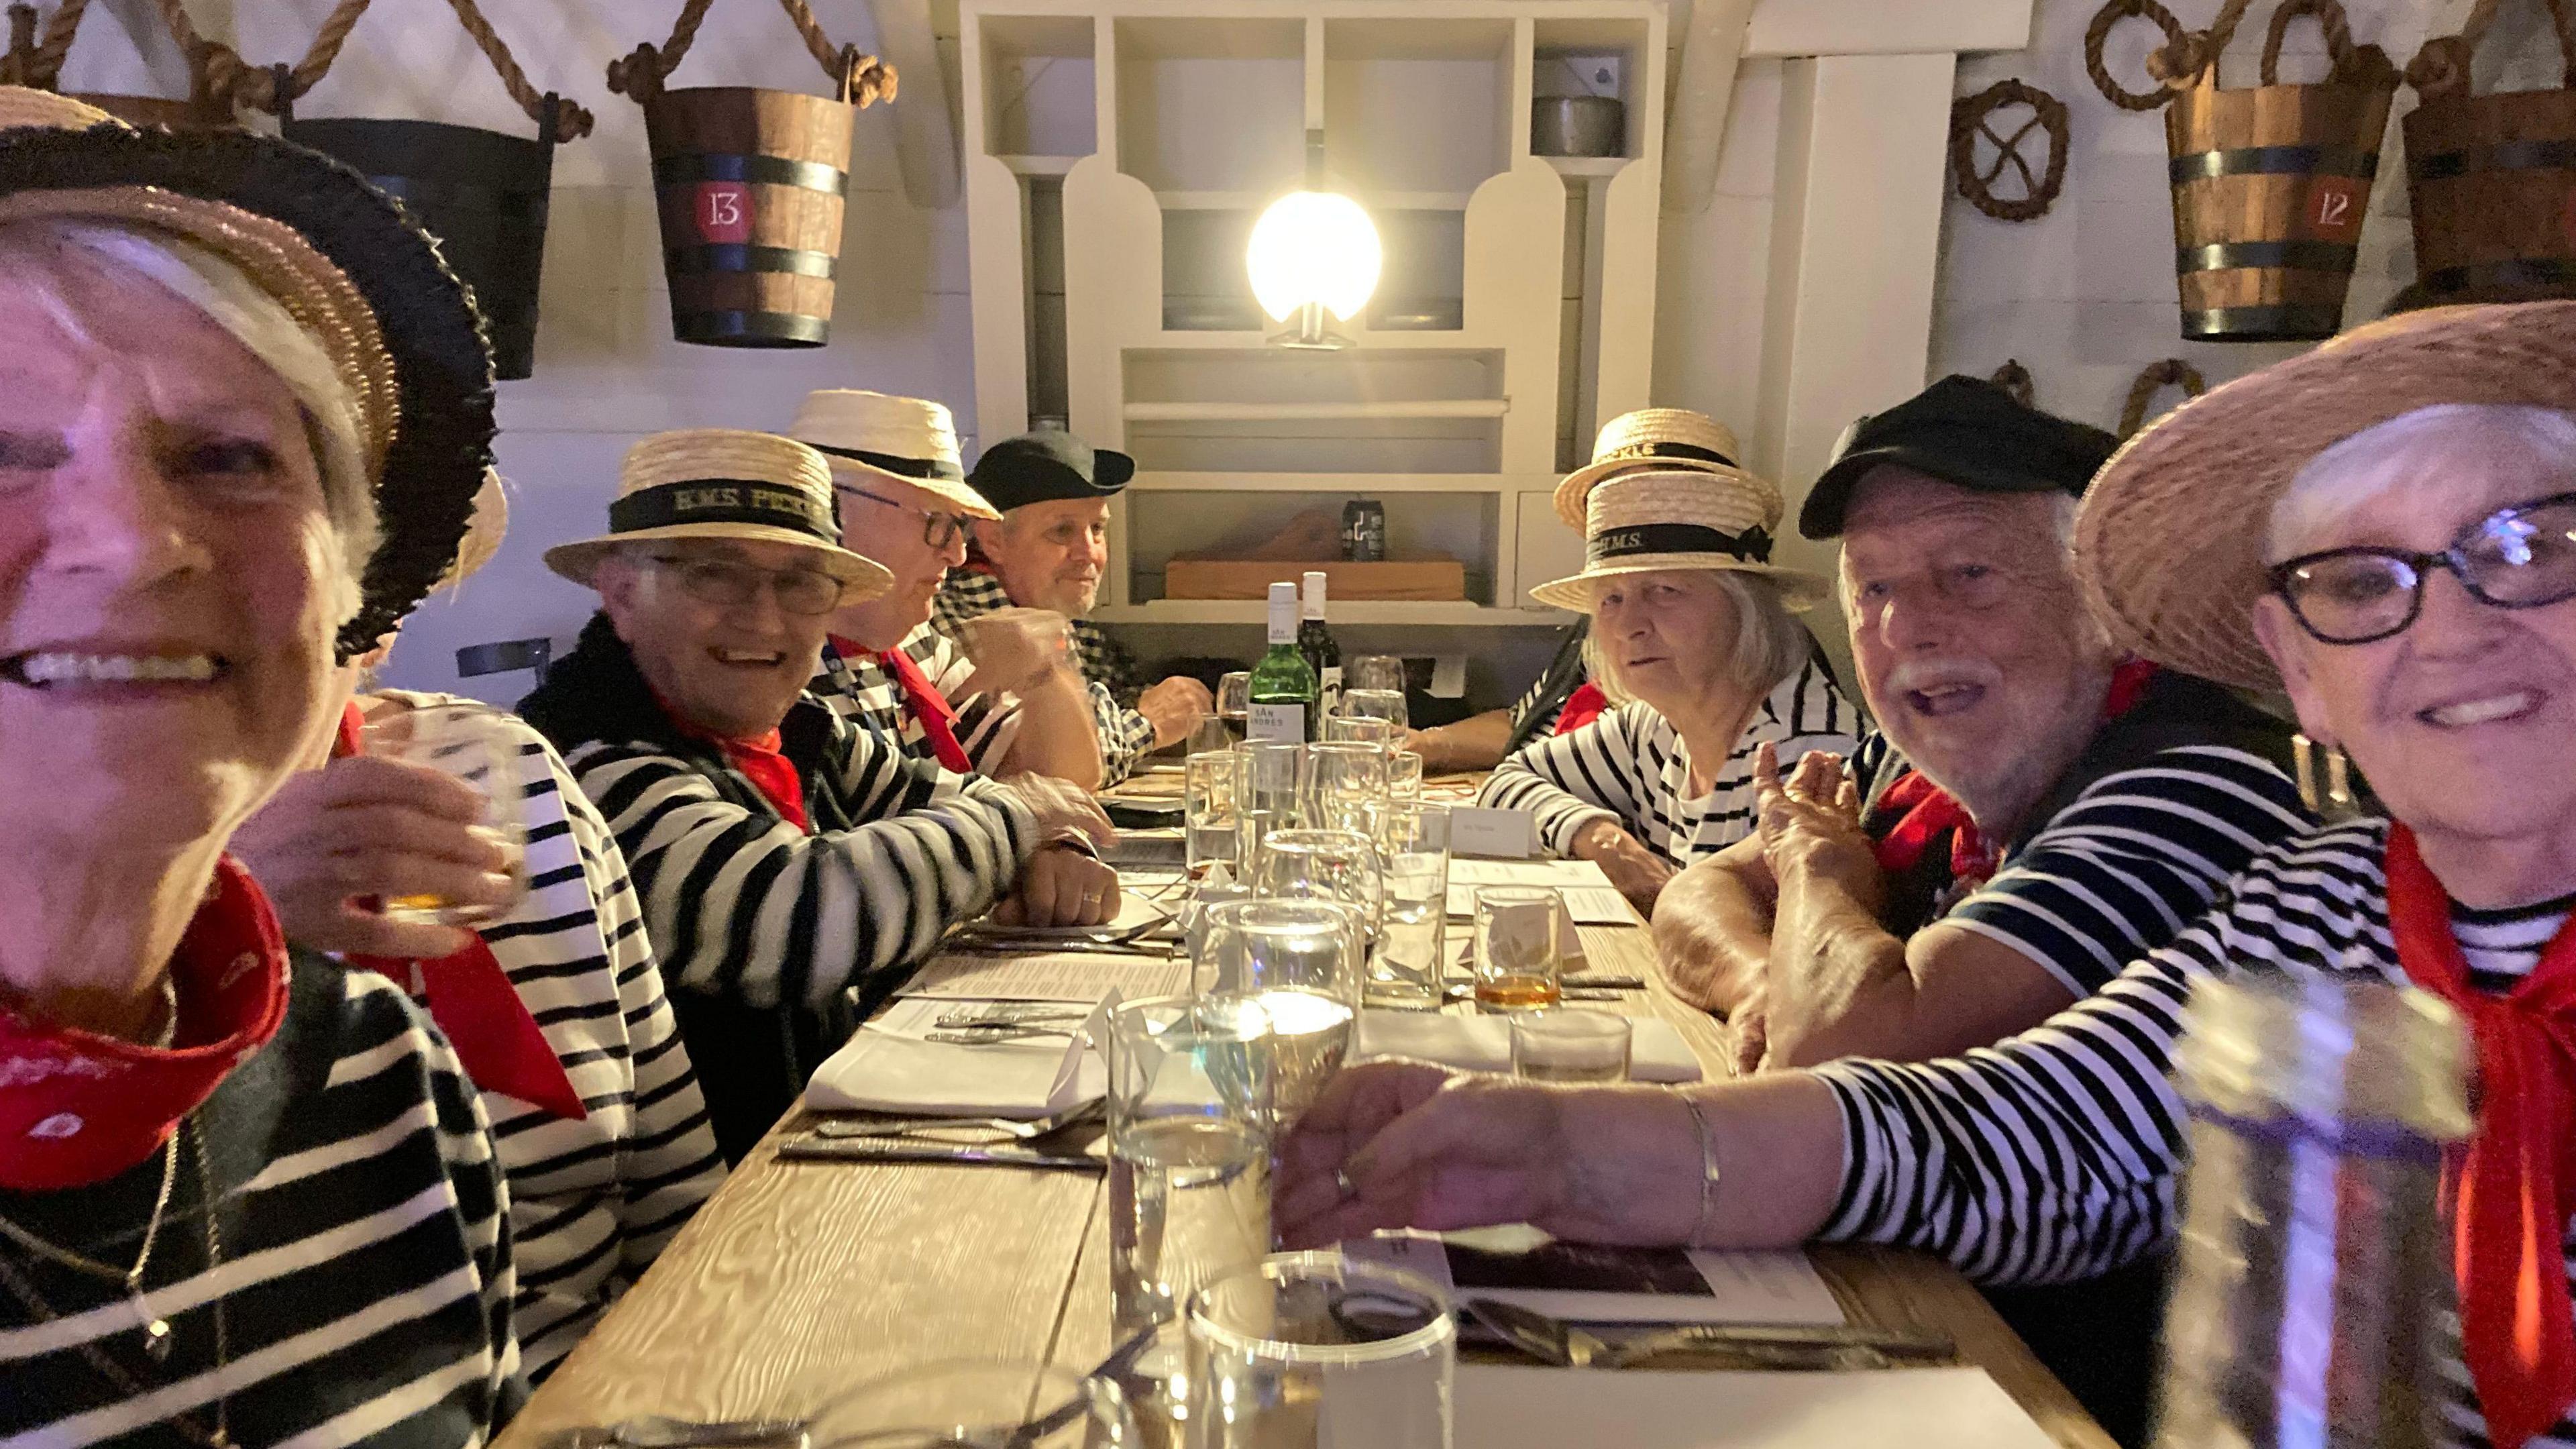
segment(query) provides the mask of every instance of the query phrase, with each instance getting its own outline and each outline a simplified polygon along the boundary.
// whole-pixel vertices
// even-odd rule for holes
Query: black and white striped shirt
[[[1478,793],[1480,806],[1531,811],[1543,846],[1556,855],[1568,855],[1575,835],[1594,819],[1612,818],[1647,847],[1675,865],[1687,865],[1743,838],[1752,830],[1758,799],[1752,776],[1754,754],[1762,743],[1775,744],[1784,768],[1812,750],[1849,757],[1858,747],[1859,718],[1822,665],[1812,659],[1773,688],[1755,711],[1705,793],[1693,793],[1688,749],[1671,723],[1646,703],[1627,704],[1570,733],[1535,741],[1504,760]]]
[[[229,1075],[190,1120],[144,1290],[174,1331],[168,1361],[156,1364],[140,1351],[135,1311],[117,1287],[1,1246],[51,1312],[31,1312],[15,1293],[0,1293],[0,1444],[12,1449],[61,1449],[112,1442],[201,1443],[220,1417],[236,1444],[477,1449],[524,1395],[511,1328],[513,1286],[503,1183],[477,1094],[425,1017],[385,978],[296,953],[282,1029]],[[162,1177],[162,1154],[94,1187],[0,1197],[10,1221],[58,1245],[103,1261],[131,1263]],[[102,1354],[143,1387],[138,1394],[106,1375],[84,1349]],[[218,1252],[209,1272],[207,1205],[211,1195]],[[200,1187],[193,1155],[202,1143],[212,1194]]]
[[[497,741],[521,762],[529,893],[502,918],[478,929],[562,1064],[588,1115],[566,1120],[504,1092],[483,1092],[493,1137],[510,1185],[517,1274],[515,1325],[530,1380],[541,1381],[722,1182],[725,1170],[618,844],[555,750],[525,722],[496,709],[484,712]],[[470,703],[453,697],[385,692],[410,707]]]
[[[1847,1141],[1842,1195],[1820,1238],[1900,1244],[1940,1253],[1981,1283],[2061,1283],[2095,1276],[2169,1242],[2175,1233],[2186,1115],[2169,1073],[2185,1001],[2194,980],[2218,972],[2360,973],[2403,984],[2387,919],[2384,821],[2314,830],[2268,850],[2231,883],[2219,906],[2164,948],[2133,962],[2102,990],[2023,1035],[1959,1058],[1911,1065],[1845,1061],[1815,1069],[1841,1102]],[[2529,972],[2569,909],[2565,899],[2523,912],[2454,912],[2453,925],[2481,989],[2500,990]],[[2486,1444],[2464,1369],[2453,1363],[2454,1398],[2445,1408],[2455,1445]],[[2576,1423],[2564,1420],[2532,1449],[2576,1449]],[[2576,1222],[2567,1228],[2571,1276],[2576,1276]],[[2456,1319],[2447,1330],[2456,1354]]]
[[[959,643],[925,623],[907,635],[900,647],[957,714],[951,730],[977,772],[994,776],[1016,739],[1021,719],[1015,699],[963,692],[976,670]],[[920,724],[906,708],[900,684],[876,657],[863,653],[845,655],[829,641],[822,651],[821,668],[808,690],[839,715],[900,742],[914,757],[937,762]]]

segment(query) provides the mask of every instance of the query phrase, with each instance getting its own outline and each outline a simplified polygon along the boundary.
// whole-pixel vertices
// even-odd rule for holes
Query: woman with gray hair
[[[1758,477],[1731,468],[1627,472],[1589,485],[1585,570],[1530,590],[1533,599],[1592,615],[1586,658],[1615,708],[1579,729],[1532,743],[1504,760],[1479,793],[1481,806],[1532,811],[1542,845],[1555,854],[1593,860],[1644,911],[1677,870],[1749,835],[1755,819],[1754,756],[1767,743],[1788,761],[1814,750],[1846,757],[1858,748],[1859,722],[1792,613],[1825,597],[1824,579],[1770,564],[1771,533],[1783,513],[1778,489]]]
[[[78,1446],[144,1434],[199,1445],[369,1438],[429,1447],[483,1443],[520,1397],[503,1183],[477,1097],[450,1051],[392,982],[289,951],[259,886],[225,851],[228,839],[332,728],[337,662],[370,647],[447,566],[491,454],[491,363],[472,305],[428,238],[353,172],[285,144],[245,134],[138,133],[75,101],[6,87],[0,94],[0,592],[0,920],[0,1439]]]

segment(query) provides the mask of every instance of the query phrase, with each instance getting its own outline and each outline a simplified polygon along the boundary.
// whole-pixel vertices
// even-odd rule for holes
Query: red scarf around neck
[[[61,1190],[102,1182],[135,1167],[164,1146],[182,1118],[202,1104],[238,1063],[271,1040],[282,1023],[288,999],[286,950],[282,932],[264,896],[244,868],[226,856],[169,965],[179,1016],[169,1048],[150,1047],[58,1025],[0,1007],[0,1187],[23,1192]]]
[[[1965,806],[1918,769],[1908,769],[1881,793],[1873,808],[1883,813],[1899,813],[1899,818],[1873,845],[1881,870],[1892,875],[1911,869],[1944,831],[1951,832],[1951,880],[1969,890],[1982,886],[1999,868],[2003,843],[1989,840],[1977,827]],[[2098,723],[2107,724],[2132,711],[2158,667],[2148,660],[2130,659],[2115,667]]]
[[[654,702],[682,735],[716,746],[730,766],[745,776],[784,820],[801,830],[810,830],[809,817],[803,798],[801,775],[792,761],[783,755],[783,732],[777,726],[756,737],[723,736],[687,723],[657,691],[653,691]]]
[[[2454,1249],[2464,1353],[2494,1445],[2514,1449],[2554,1426],[2576,1400],[2576,1326],[2572,1326],[2563,1235],[2576,1211],[2576,915],[2559,928],[2532,973],[2500,997],[2477,989],[2452,928],[2449,896],[2424,863],[2411,830],[2392,826],[2385,856],[2390,924],[2400,964],[2410,982],[2447,1002],[2466,1021],[2475,1049],[2479,1080],[2476,1126],[2467,1145],[2452,1157],[2447,1184],[2454,1199]]]
[[[874,657],[893,680],[902,694],[904,710],[919,724],[941,767],[960,774],[973,772],[974,765],[954,733],[956,710],[901,647],[875,652],[856,642],[832,635],[831,644],[846,659]]]
[[[383,974],[424,999],[430,1015],[448,1039],[466,1073],[478,1087],[524,1100],[561,1119],[582,1120],[588,1112],[559,1058],[485,941],[470,930],[468,946],[444,958],[414,959],[348,955],[350,964]],[[332,752],[337,759],[362,753],[364,715],[355,701],[345,707]]]

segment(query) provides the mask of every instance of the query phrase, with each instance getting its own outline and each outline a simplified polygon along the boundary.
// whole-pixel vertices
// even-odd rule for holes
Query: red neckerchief
[[[920,726],[940,765],[956,773],[972,773],[974,766],[954,734],[955,709],[901,647],[873,652],[860,643],[831,635],[831,645],[845,657],[874,657],[892,678],[903,695],[903,708]]]
[[[1587,681],[1572,692],[1561,707],[1553,735],[1564,735],[1591,723],[1608,711],[1609,704],[1606,694],[1596,682]]]
[[[55,1191],[103,1182],[138,1165],[163,1147],[181,1119],[202,1104],[238,1063],[272,1039],[282,1022],[288,998],[286,944],[269,904],[245,869],[226,856],[169,965],[178,999],[178,1020],[170,1048],[149,1047],[38,1020],[0,1007],[0,1186],[17,1191]]]
[[[1880,793],[1875,808],[1881,812],[1903,812],[1873,846],[1881,870],[1892,875],[1911,869],[1933,842],[1949,831],[1952,882],[1971,890],[1984,884],[2000,866],[2001,846],[1979,831],[1965,806],[1918,770],[1908,769]],[[2129,659],[2114,668],[2099,721],[2104,725],[2133,710],[2157,667],[2147,660]]]
[[[2424,864],[2412,832],[2401,823],[2392,827],[2385,854],[2389,916],[2399,962],[2410,982],[2452,1005],[2470,1027],[2479,1073],[2477,1121],[2465,1150],[2453,1153],[2447,1185],[2454,1197],[2455,1268],[2465,1356],[2494,1445],[2514,1449],[2556,1424],[2576,1397],[2576,1344],[2562,1244],[2567,1225],[2576,1212],[2576,917],[2560,927],[2531,973],[2502,997],[2472,987],[2465,955],[2452,930],[2447,892]]]
[[[730,765],[748,779],[784,820],[803,830],[809,830],[809,818],[803,798],[801,777],[794,763],[782,755],[783,732],[775,726],[758,737],[743,738],[724,736],[686,724],[657,691],[652,692],[657,705],[682,735],[715,745]]]
[[[408,959],[350,954],[345,959],[352,965],[384,974],[423,999],[431,1016],[450,1043],[466,1073],[478,1087],[516,1097],[562,1119],[583,1120],[588,1114],[559,1057],[485,941],[470,930],[468,946],[443,958]],[[354,700],[345,707],[333,748],[334,758],[352,757],[362,751],[364,715]]]

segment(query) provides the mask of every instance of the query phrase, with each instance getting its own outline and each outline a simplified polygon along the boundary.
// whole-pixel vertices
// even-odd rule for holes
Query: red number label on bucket
[[[703,242],[710,244],[740,244],[748,242],[751,235],[753,212],[752,201],[748,186],[739,182],[705,182],[697,187],[694,212],[697,229]]]
[[[2316,230],[2323,237],[2333,240],[2349,240],[2359,232],[2363,216],[2357,184],[2349,179],[2330,178],[2317,181],[2311,220]]]

